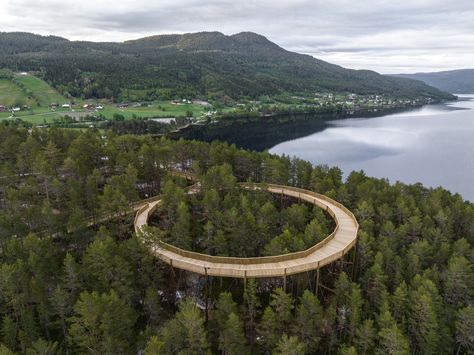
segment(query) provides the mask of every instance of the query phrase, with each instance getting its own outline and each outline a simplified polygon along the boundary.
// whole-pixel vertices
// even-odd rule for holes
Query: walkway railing
[[[241,188],[266,190],[277,194],[281,194],[300,199],[323,208],[335,221],[336,225],[332,233],[323,240],[306,250],[275,256],[254,257],[248,258],[215,256],[184,250],[159,240],[154,251],[160,258],[176,267],[204,274],[210,274],[235,277],[247,277],[247,275],[255,277],[263,277],[271,275],[283,275],[316,269],[342,257],[349,251],[356,242],[358,227],[357,220],[350,210],[341,204],[326,196],[310,191],[294,187],[272,184],[241,183]],[[135,220],[135,227],[138,232],[159,204],[160,198],[156,199],[142,207],[137,214]],[[142,216],[143,225],[137,225],[138,218]],[[336,236],[340,237],[337,243],[333,241]],[[343,230],[340,229],[343,222]],[[331,248],[328,247],[332,241]]]

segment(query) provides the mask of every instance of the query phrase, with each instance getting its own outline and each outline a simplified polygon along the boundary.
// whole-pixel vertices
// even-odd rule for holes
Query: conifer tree
[[[469,306],[459,310],[457,313],[457,317],[455,325],[456,327],[456,341],[458,345],[457,354],[462,350],[469,354],[474,353],[474,306]]]
[[[229,292],[222,292],[220,294],[215,307],[215,311],[213,313],[213,317],[217,324],[219,329],[223,329],[230,315],[230,314],[234,313],[236,315],[238,314],[237,305],[232,298],[232,294]]]
[[[410,300],[410,313],[408,321],[408,328],[412,351],[419,352],[423,351],[426,354],[436,354],[439,349],[439,341],[440,341],[438,320],[435,311],[435,307],[431,295],[422,287],[418,287],[418,289],[412,292],[409,298]]]
[[[181,201],[177,208],[176,215],[177,213],[176,221],[172,227],[171,232],[172,244],[177,246],[186,250],[191,250],[192,239],[191,236],[191,216],[189,212],[188,207],[185,201]]]
[[[283,334],[277,345],[275,349],[272,353],[274,355],[304,355],[306,352],[306,345],[302,342],[300,342],[298,338],[294,336],[288,336],[285,334]]]
[[[308,350],[312,352],[316,351],[320,339],[320,335],[323,321],[323,313],[322,308],[318,299],[315,295],[308,290],[305,290],[299,300],[299,303],[296,309],[296,316],[294,326],[294,331],[306,346]]]
[[[377,336],[377,343],[375,347],[375,354],[380,355],[409,355],[409,346],[408,341],[397,325],[390,312],[387,304],[385,303],[382,307],[380,314],[377,321],[379,329]]]
[[[71,323],[70,330],[71,339],[79,351],[87,351],[95,354],[114,353],[126,353],[131,351],[134,338],[134,333],[133,329],[136,319],[135,311],[118,298],[117,294],[113,291],[108,294],[99,294],[95,292],[89,293],[85,291],[81,295],[74,307],[74,315],[70,320]]]
[[[244,355],[249,353],[246,343],[245,336],[243,330],[243,325],[236,314],[232,312],[228,317],[226,322],[223,325],[220,330],[219,341],[219,348],[223,354],[228,355]]]

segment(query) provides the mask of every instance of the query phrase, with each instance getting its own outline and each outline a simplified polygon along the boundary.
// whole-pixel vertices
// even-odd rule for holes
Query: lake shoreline
[[[424,107],[437,104],[396,107],[372,109],[362,109],[357,111],[347,110],[343,112],[315,113],[292,112],[273,114],[269,116],[228,118],[210,123],[193,123],[164,134],[168,138],[176,140],[181,138],[209,142],[216,140],[225,141],[240,148],[261,151],[268,149],[288,139],[295,139],[324,130],[329,126],[328,122],[335,120],[355,118],[369,118],[382,117],[393,114],[414,111]],[[245,135],[240,134],[245,130]]]
[[[322,164],[339,167],[346,177],[350,172],[363,170],[368,176],[388,179],[392,182],[400,181],[409,184],[421,183],[426,186],[434,188],[441,186],[453,192],[461,194],[464,199],[474,201],[474,188],[470,182],[474,180],[474,140],[474,96],[464,95],[457,102],[423,106],[420,110],[408,111],[371,118],[357,117],[330,121],[325,129],[279,143],[270,148],[269,153],[294,157],[309,161],[313,164]]]

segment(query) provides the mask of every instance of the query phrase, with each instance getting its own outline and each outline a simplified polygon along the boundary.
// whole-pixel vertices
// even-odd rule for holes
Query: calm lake
[[[304,137],[288,140],[275,145],[269,149],[271,153],[294,156],[310,161],[315,164],[324,164],[340,167],[346,175],[354,170],[363,170],[370,176],[389,178],[390,182],[401,181],[407,183],[420,182],[425,185],[433,187],[442,186],[450,191],[459,193],[467,200],[474,201],[474,95],[461,95],[459,101],[443,104],[426,106],[420,109],[373,118],[355,118],[327,121],[324,128],[310,132]]]
[[[425,106],[421,108],[400,110],[396,113],[386,114],[365,112],[364,116],[345,118],[335,114],[317,115],[284,115],[271,118],[227,120],[214,124],[190,127],[179,132],[174,138],[183,138],[207,141],[220,140],[235,144],[242,148],[262,151],[268,148],[271,153],[300,157],[313,163],[341,167],[346,177],[352,170],[364,170],[368,176],[388,178],[390,182],[401,181],[407,183],[419,182],[432,187],[442,186],[450,191],[459,193],[466,199],[474,202],[474,94],[470,95],[460,95],[460,101],[442,104]]]

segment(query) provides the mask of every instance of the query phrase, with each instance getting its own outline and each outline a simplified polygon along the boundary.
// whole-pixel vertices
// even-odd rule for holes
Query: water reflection
[[[375,118],[359,118],[330,121],[326,129],[302,138],[287,141],[279,144],[270,149],[271,153],[293,155],[310,161],[316,164],[324,164],[339,166],[346,174],[353,170],[363,170],[370,176],[387,177],[392,181],[398,180],[410,183],[421,182],[426,185],[435,187],[440,185],[453,191],[461,193],[465,198],[474,201],[474,122],[474,102],[470,96],[464,96],[465,101],[441,105],[434,105],[418,110]]]
[[[322,131],[333,125],[338,125],[336,119],[341,118],[342,114],[327,114],[323,115],[307,114],[301,114],[297,115],[283,115],[275,117],[270,117],[254,119],[226,119],[215,124],[211,124],[200,126],[191,126],[179,132],[170,135],[171,138],[180,138],[200,140],[210,142],[214,140],[219,140],[234,144],[242,148],[260,151],[270,148],[282,142],[306,136],[309,134]],[[363,112],[362,117],[369,117],[380,116],[382,112]],[[413,109],[414,112],[419,109]]]

